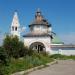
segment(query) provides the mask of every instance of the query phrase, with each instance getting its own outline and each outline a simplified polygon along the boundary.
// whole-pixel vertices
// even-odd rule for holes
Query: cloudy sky
[[[28,28],[28,26],[32,21],[34,18],[35,13],[38,8],[40,8],[40,10],[41,10],[44,17],[52,24],[53,30],[61,40],[68,44],[70,43],[71,45],[71,43],[75,44],[75,0],[0,0],[0,35],[1,33],[0,38],[1,41],[3,37],[3,36],[5,33],[9,33],[10,32],[10,28],[13,16],[15,10],[19,11],[18,12],[19,19],[21,26],[25,26],[27,28],[26,33],[29,29]]]

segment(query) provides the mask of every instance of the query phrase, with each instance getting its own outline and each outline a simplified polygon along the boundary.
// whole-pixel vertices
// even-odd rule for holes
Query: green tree
[[[18,58],[22,56],[26,55],[28,49],[25,48],[27,47],[25,47],[23,42],[21,40],[20,42],[17,36],[13,37],[12,37],[8,35],[7,35],[5,39],[4,38],[3,46],[7,53],[9,57],[13,57]]]
[[[8,56],[8,57],[12,57],[17,58],[22,57],[28,55],[29,55],[29,56],[33,54],[33,50],[31,49],[27,49],[29,48],[25,47],[23,42],[19,40],[17,36],[13,37],[12,37],[8,35],[7,35],[5,39],[4,38],[3,46]]]

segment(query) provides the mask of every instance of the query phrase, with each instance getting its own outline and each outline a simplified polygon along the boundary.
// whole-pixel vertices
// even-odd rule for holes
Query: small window
[[[15,27],[15,31],[17,31],[17,27]]]
[[[14,27],[12,25],[12,31],[14,31]]]
[[[36,28],[40,28],[41,27],[37,25]]]

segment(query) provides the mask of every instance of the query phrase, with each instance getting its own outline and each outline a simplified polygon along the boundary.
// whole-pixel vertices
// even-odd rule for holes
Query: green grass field
[[[53,61],[53,58],[50,58],[50,57],[46,55],[46,56],[42,54],[35,54],[35,55],[23,57],[18,59],[11,58],[11,60],[8,66],[5,67],[6,71],[4,72],[8,73],[5,75],[11,75],[9,74],[13,73],[25,70],[38,66],[42,65],[46,65],[48,63]]]

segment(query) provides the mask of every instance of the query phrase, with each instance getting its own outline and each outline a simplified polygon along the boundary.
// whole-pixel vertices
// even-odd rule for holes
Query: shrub
[[[7,67],[9,64],[9,59],[3,47],[0,47],[0,75],[8,75],[9,73]]]
[[[7,35],[5,39],[4,38],[3,46],[6,51],[7,55],[10,57],[18,58],[21,57],[26,56],[28,53],[28,55],[32,54],[32,50],[31,50],[24,46],[24,44],[21,40],[20,42],[17,36],[13,37]]]
[[[8,57],[4,49],[5,48],[0,47],[0,64],[5,65],[7,65],[9,60],[8,61]]]

